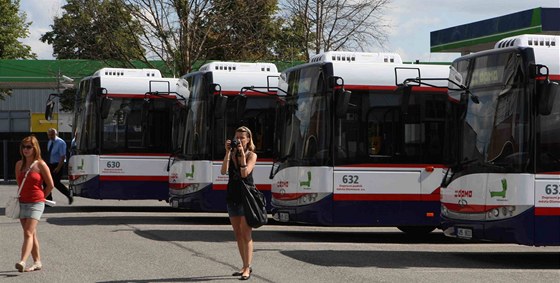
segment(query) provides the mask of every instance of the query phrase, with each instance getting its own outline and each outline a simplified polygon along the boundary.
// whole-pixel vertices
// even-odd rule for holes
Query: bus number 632
[[[559,194],[559,186],[556,184],[547,184],[545,187],[545,193],[548,195],[555,195]]]
[[[359,179],[358,175],[343,175],[342,180],[344,184],[357,184]]]

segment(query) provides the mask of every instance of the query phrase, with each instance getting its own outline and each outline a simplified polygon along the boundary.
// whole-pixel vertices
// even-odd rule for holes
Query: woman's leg
[[[23,239],[21,254],[21,262],[25,262],[31,253],[34,248],[34,240],[35,242],[34,236],[36,233],[36,229],[38,222],[38,220],[30,218],[26,218],[24,219],[20,219],[21,225],[22,223],[24,241]],[[37,255],[39,247],[37,242]]]
[[[250,267],[252,263],[253,251],[252,226],[251,228],[247,223],[245,217],[241,217],[240,230],[240,236],[242,240],[242,245],[243,249],[242,253],[243,265],[243,276],[249,276],[251,271],[250,272]]]
[[[35,263],[39,263],[41,262],[40,251],[40,247],[38,238],[37,233],[37,228],[35,228],[35,231],[33,235],[33,246],[31,252],[32,257]]]
[[[244,256],[245,256],[244,250],[245,250],[244,246],[243,239],[241,232],[241,217],[239,216],[234,216],[230,217],[230,222],[233,228],[234,233],[240,255],[243,263],[245,264],[246,261]]]

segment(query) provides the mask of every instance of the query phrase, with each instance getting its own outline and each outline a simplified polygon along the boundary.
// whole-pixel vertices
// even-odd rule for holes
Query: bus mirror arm
[[[545,116],[551,114],[554,103],[556,96],[560,94],[560,88],[558,83],[546,80],[543,87],[541,92],[539,93],[539,97],[538,106],[539,114]]]
[[[215,104],[214,108],[215,112],[215,118],[220,119],[224,117],[224,114],[226,110],[227,102],[228,97],[227,96],[219,95],[215,97]]]
[[[51,94],[50,94],[48,98],[46,103],[45,114],[45,120],[51,121],[50,120],[52,119],[52,115],[54,110],[55,104],[54,99],[55,97],[59,97],[58,94],[53,94],[55,93]]]
[[[105,96],[101,103],[101,109],[100,114],[102,119],[106,119],[108,117],[111,107],[112,102],[112,98]]]
[[[446,171],[444,176],[441,182],[440,187],[447,187],[450,183],[450,181],[453,175],[453,173],[450,177],[449,174],[450,170],[451,172],[451,168],[448,168]]]
[[[341,118],[345,116],[348,110],[349,103],[351,95],[351,92],[343,89],[339,89],[337,92],[336,101],[336,116],[340,118]]]
[[[440,88],[446,88],[449,90],[462,90],[466,92],[469,96],[471,99],[473,103],[478,104],[480,103],[479,97],[475,95],[465,86],[447,78],[421,78],[423,79],[415,78],[408,78],[403,81],[403,83],[398,85],[399,88],[406,87],[412,87],[408,84],[412,83],[429,86],[429,87]],[[458,89],[451,88],[448,86],[449,87],[437,86],[437,85],[424,82],[424,81],[431,81],[446,81],[458,87]]]

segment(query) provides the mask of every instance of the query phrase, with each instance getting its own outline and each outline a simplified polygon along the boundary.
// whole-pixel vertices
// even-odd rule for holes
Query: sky
[[[430,32],[468,23],[474,22],[539,7],[560,8],[560,0],[392,0],[391,4],[385,8],[383,17],[390,28],[388,32],[388,41],[382,46],[373,47],[367,52],[394,52],[399,54],[404,61],[410,61],[419,60],[425,62],[449,62],[458,57],[459,53],[430,53]],[[40,41],[41,35],[51,30],[51,26],[54,17],[60,17],[63,11],[62,6],[67,2],[64,0],[20,0],[20,11],[27,13],[27,21],[33,22],[30,28],[30,36],[21,41],[31,47],[33,52],[37,54],[39,59],[55,59],[52,55],[52,47]]]

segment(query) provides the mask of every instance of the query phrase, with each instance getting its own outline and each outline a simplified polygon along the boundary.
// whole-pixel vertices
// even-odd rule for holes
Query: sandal
[[[35,262],[32,266],[25,270],[27,272],[37,271],[42,269],[42,265],[41,262]]]
[[[241,272],[235,272],[231,275],[234,276],[242,276],[243,274],[243,272],[239,271]],[[252,273],[252,267],[249,267],[250,273]]]
[[[23,262],[19,262],[15,264],[15,268],[19,271],[17,272],[24,272],[25,268],[25,262],[21,261]]]

